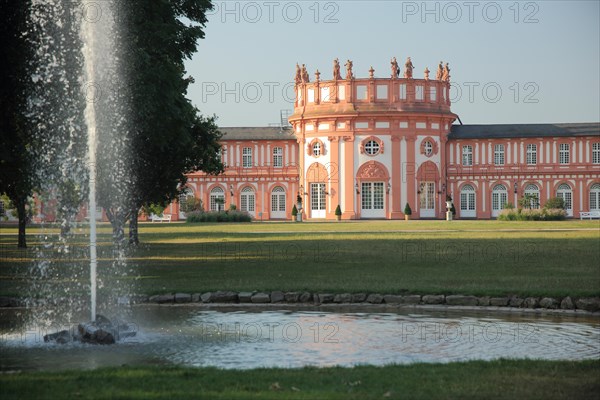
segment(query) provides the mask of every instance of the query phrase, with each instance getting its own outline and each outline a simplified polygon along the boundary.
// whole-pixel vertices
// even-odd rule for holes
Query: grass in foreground
[[[0,374],[0,384],[3,399],[55,399],[59,398],[164,399],[197,398],[226,399],[389,399],[471,399],[594,399],[600,392],[600,361],[567,362],[561,361],[500,360],[491,362],[479,361],[443,364],[420,364],[381,367],[365,366],[350,368],[259,369],[253,370],[221,370],[212,368],[154,367],[135,368],[131,367],[101,369],[92,371],[47,372]]]
[[[213,224],[142,224],[140,228],[141,247],[129,254],[130,277],[119,277],[108,274],[111,259],[109,225],[101,225],[99,271],[106,286],[116,279],[136,280],[137,292],[149,294],[172,292],[200,292],[214,290],[302,290],[328,292],[433,293],[459,293],[480,295],[591,296],[600,295],[600,223],[595,221],[533,222],[470,221],[359,221],[361,222]],[[13,246],[16,242],[16,229],[3,227],[0,239],[3,256],[0,262],[0,295],[16,295],[31,280],[26,268],[35,256],[35,251],[18,252]],[[65,259],[52,250],[46,250],[42,258],[53,260],[55,280],[73,286],[71,293],[85,290],[88,278],[85,229],[74,240],[74,259]],[[44,233],[52,243],[56,229],[33,228],[29,232]],[[37,235],[29,238],[31,244],[41,244]]]

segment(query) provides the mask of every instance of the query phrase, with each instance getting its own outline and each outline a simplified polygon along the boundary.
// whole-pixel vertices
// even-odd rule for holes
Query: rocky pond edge
[[[411,306],[453,306],[510,308],[525,309],[563,310],[580,310],[594,313],[600,311],[600,297],[530,297],[508,296],[500,297],[451,294],[453,295],[433,294],[424,295],[410,294],[403,295],[393,294],[365,293],[314,293],[306,291],[293,291],[285,292],[281,291],[261,292],[212,291],[201,293],[174,293],[149,296],[143,295],[133,295],[126,299],[127,303],[138,304],[180,304],[191,303],[214,304],[244,304],[248,305],[287,304],[301,304],[309,306],[361,304]],[[23,307],[26,303],[25,299],[20,298],[0,296],[0,307]]]

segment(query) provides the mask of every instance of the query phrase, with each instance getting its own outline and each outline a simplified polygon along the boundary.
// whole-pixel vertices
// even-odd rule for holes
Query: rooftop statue
[[[342,78],[340,72],[340,67],[339,60],[337,57],[333,62],[333,79],[336,80],[341,80]]]
[[[444,67],[442,77],[442,81],[447,82],[451,81],[450,80],[450,70],[448,62],[446,62]]]
[[[373,67],[371,66],[369,70],[369,76],[371,79],[374,78],[374,71],[375,71]]]
[[[441,81],[443,76],[443,64],[441,60],[440,63],[439,63],[436,75],[436,80]]]
[[[430,70],[426,67],[424,71],[424,79],[427,81],[429,81],[429,78]]]
[[[404,78],[412,79],[413,75],[413,73],[414,65],[413,65],[410,57],[408,57],[406,63],[405,62],[405,67]]]
[[[354,63],[350,60],[347,60],[346,65],[345,63],[346,69],[346,79],[349,80],[353,79],[354,78],[352,70],[353,64]]]
[[[296,67],[295,82],[296,84],[300,84],[302,81],[301,70],[299,65],[297,62]]]
[[[306,83],[310,82],[309,76],[305,66],[305,64],[302,65],[301,75],[302,83]]]
[[[396,57],[393,57],[391,61],[391,66],[392,76],[390,76],[394,79],[399,77],[400,69],[399,71],[399,66],[397,62]]]
[[[320,82],[320,74],[321,74],[318,69],[317,69],[315,73],[315,80],[316,82]]]

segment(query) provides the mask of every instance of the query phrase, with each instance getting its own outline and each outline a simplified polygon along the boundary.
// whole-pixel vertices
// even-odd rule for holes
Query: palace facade
[[[201,200],[206,211],[228,210],[232,205],[250,214],[257,220],[290,220],[293,206],[301,199],[303,220],[336,219],[335,210],[339,205],[343,219],[403,219],[406,204],[410,205],[413,219],[445,219],[447,196],[451,198],[459,219],[487,219],[497,217],[508,202],[516,205],[526,194],[536,198],[531,207],[542,207],[550,197],[564,198],[568,217],[579,218],[581,212],[600,211],[600,123],[463,125],[457,115],[451,111],[449,66],[439,64],[435,78],[430,80],[427,68],[422,79],[413,78],[413,67],[410,58],[406,61],[402,78],[395,57],[391,62],[391,78],[376,78],[371,67],[368,78],[355,78],[349,59],[342,79],[338,59],[334,60],[332,80],[321,80],[319,71],[315,71],[315,80],[311,83],[305,65],[296,67],[294,108],[287,127],[247,127],[219,128],[223,134],[221,155],[226,171],[218,176],[197,172],[188,175],[188,182],[180,199],[167,206],[163,213],[173,221],[187,218],[180,206],[183,199],[192,196]],[[56,200],[44,202],[36,196],[36,221],[55,221]],[[103,210],[98,207],[95,219],[107,220]],[[84,206],[76,219],[87,219],[87,210]]]
[[[302,216],[307,219],[334,219],[337,206],[342,210],[342,219],[402,219],[407,202],[412,210],[412,219],[445,218],[447,196],[451,197],[459,218],[495,218],[508,202],[515,205],[526,193],[539,199],[535,207],[543,206],[550,197],[562,197],[565,201],[568,215],[577,218],[580,212],[600,210],[600,123],[469,125],[456,124],[460,119],[451,111],[449,67],[440,63],[435,79],[429,79],[429,70],[425,70],[423,79],[413,79],[412,61],[407,60],[402,79],[395,58],[391,62],[391,78],[375,78],[371,67],[369,78],[356,78],[352,72],[352,61],[346,62],[346,76],[342,79],[338,60],[334,61],[333,80],[323,81],[317,69],[314,82],[310,82],[305,67],[297,66],[294,111],[289,118],[290,128],[222,128],[222,159],[226,166],[225,174],[213,177],[200,172],[190,174],[185,196],[194,196],[201,199],[206,210],[228,209],[231,204],[261,220],[289,219],[298,195],[303,200]],[[175,201],[164,211],[175,220],[186,218]]]

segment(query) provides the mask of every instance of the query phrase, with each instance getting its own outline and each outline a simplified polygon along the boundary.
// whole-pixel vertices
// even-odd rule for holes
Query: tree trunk
[[[138,228],[138,220],[137,215],[138,217],[139,208],[134,207],[131,212],[131,215],[129,221],[129,245],[134,247],[139,245]]]
[[[28,218],[26,214],[26,198],[19,198],[14,202],[17,210],[18,220],[18,248],[27,248],[26,239],[26,227]]]
[[[114,211],[106,208],[106,214],[110,222],[112,227],[113,237],[113,242],[118,249],[123,248],[124,240],[125,240],[124,227],[128,217],[129,213],[119,210]]]

